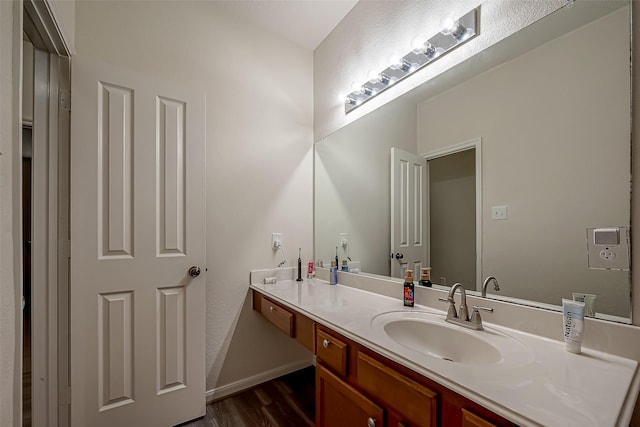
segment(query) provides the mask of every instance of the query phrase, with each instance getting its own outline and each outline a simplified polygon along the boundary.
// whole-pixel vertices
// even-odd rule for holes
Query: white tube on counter
[[[567,351],[578,354],[581,352],[581,346],[583,337],[584,325],[584,315],[585,303],[574,301],[567,299],[562,299],[563,313],[563,332]]]

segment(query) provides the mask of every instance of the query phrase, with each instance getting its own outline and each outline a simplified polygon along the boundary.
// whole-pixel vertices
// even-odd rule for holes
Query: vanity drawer
[[[357,386],[371,396],[375,396],[384,406],[393,408],[402,417],[404,424],[422,427],[437,425],[437,411],[438,397],[437,393],[422,385],[406,377],[393,369],[363,353],[357,352]]]
[[[496,425],[477,415],[469,411],[464,408],[461,409],[462,415],[462,427],[496,427]]]
[[[317,359],[321,361],[324,365],[345,378],[347,374],[348,344],[323,330],[317,328],[316,335],[316,343]]]
[[[268,320],[284,332],[291,337],[294,337],[294,314],[278,304],[263,296],[260,306],[260,313]]]

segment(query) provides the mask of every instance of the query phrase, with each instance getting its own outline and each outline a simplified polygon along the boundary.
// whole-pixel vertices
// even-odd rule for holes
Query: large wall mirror
[[[628,269],[589,269],[587,252],[588,228],[621,227],[621,240],[626,241],[625,227],[630,228],[630,104],[631,100],[630,45],[630,1],[578,1],[562,8],[406,94],[315,143],[315,256],[326,263],[336,258],[353,260],[361,273],[399,277],[405,267],[431,266],[433,286],[447,286],[460,281],[468,289],[480,290],[484,277],[495,276],[501,285],[499,293],[490,289],[489,297],[558,309],[562,298],[572,298],[572,293],[596,294],[596,316],[604,319],[631,323],[630,276]],[[409,191],[417,198],[406,227],[407,238],[420,243],[421,259],[396,260],[393,239],[399,215],[392,214],[396,185],[417,185]],[[424,161],[424,181],[400,184],[392,179],[392,151]]]

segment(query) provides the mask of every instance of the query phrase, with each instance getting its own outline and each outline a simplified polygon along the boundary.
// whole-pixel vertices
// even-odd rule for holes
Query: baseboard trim
[[[260,373],[244,379],[206,391],[206,400],[207,404],[220,399],[242,391],[287,374],[307,367],[313,365],[315,361],[312,357],[308,359],[301,360],[287,364],[265,372]]]

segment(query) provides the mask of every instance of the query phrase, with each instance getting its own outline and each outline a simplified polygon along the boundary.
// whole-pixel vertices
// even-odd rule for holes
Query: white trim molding
[[[206,391],[206,400],[207,404],[212,402],[232,395],[276,378],[316,364],[314,358],[310,358],[297,361],[278,367],[274,369],[251,376],[234,382],[229,384]]]

